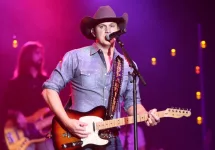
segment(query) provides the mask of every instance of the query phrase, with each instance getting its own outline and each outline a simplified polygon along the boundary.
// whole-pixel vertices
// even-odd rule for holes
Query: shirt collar
[[[96,44],[97,43],[93,43],[91,48],[90,51],[90,56],[94,55],[96,53],[100,50]]]

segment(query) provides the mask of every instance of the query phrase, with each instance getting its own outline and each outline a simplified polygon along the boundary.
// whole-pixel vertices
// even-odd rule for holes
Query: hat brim
[[[116,22],[118,25],[120,29],[125,29],[128,21],[128,15],[129,14],[125,13],[121,16],[123,17],[105,18],[99,19],[95,19],[91,17],[87,17],[83,18],[80,25],[81,31],[84,36],[89,39],[95,40],[96,38],[92,35],[91,31],[93,27],[94,28],[97,25],[103,22]]]

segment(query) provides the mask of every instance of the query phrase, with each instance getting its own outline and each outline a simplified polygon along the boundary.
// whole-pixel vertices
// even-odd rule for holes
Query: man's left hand
[[[160,119],[158,115],[157,114],[157,109],[153,109],[149,111],[148,114],[148,119],[146,121],[146,125],[149,126],[153,126],[157,125],[160,121]]]

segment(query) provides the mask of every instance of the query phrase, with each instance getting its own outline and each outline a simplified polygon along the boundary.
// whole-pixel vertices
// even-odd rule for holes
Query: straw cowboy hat
[[[103,22],[116,22],[118,25],[120,29],[125,29],[128,21],[128,15],[129,14],[125,13],[120,17],[117,17],[115,13],[111,7],[109,6],[101,6],[96,12],[93,17],[85,17],[81,20],[81,24],[80,25],[81,31],[84,36],[89,39],[95,40],[95,38],[91,33],[91,29],[95,27],[97,25]]]

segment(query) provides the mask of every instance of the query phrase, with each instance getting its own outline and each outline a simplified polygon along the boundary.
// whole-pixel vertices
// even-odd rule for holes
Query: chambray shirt
[[[86,112],[92,109],[97,106],[101,105],[107,107],[110,93],[112,77],[113,70],[112,65],[109,73],[107,70],[105,61],[104,56],[102,51],[98,49],[94,42],[92,45],[72,50],[66,53],[63,58],[57,65],[46,82],[44,82],[43,87],[57,91],[58,93],[68,84],[66,83],[71,83],[71,94],[73,102],[71,109],[76,110],[82,112]],[[115,48],[113,58],[115,59],[118,55],[124,59],[124,63],[123,76],[122,84],[120,92],[119,101],[120,102],[124,101],[124,107],[126,111],[133,104],[133,83],[130,82],[132,79],[128,72],[132,72],[133,69],[129,67],[129,66],[123,55],[121,55]],[[120,106],[118,103],[114,118],[120,117]],[[139,87],[137,86],[137,103],[141,103],[139,91]],[[138,85],[139,80],[137,77],[137,85]]]

